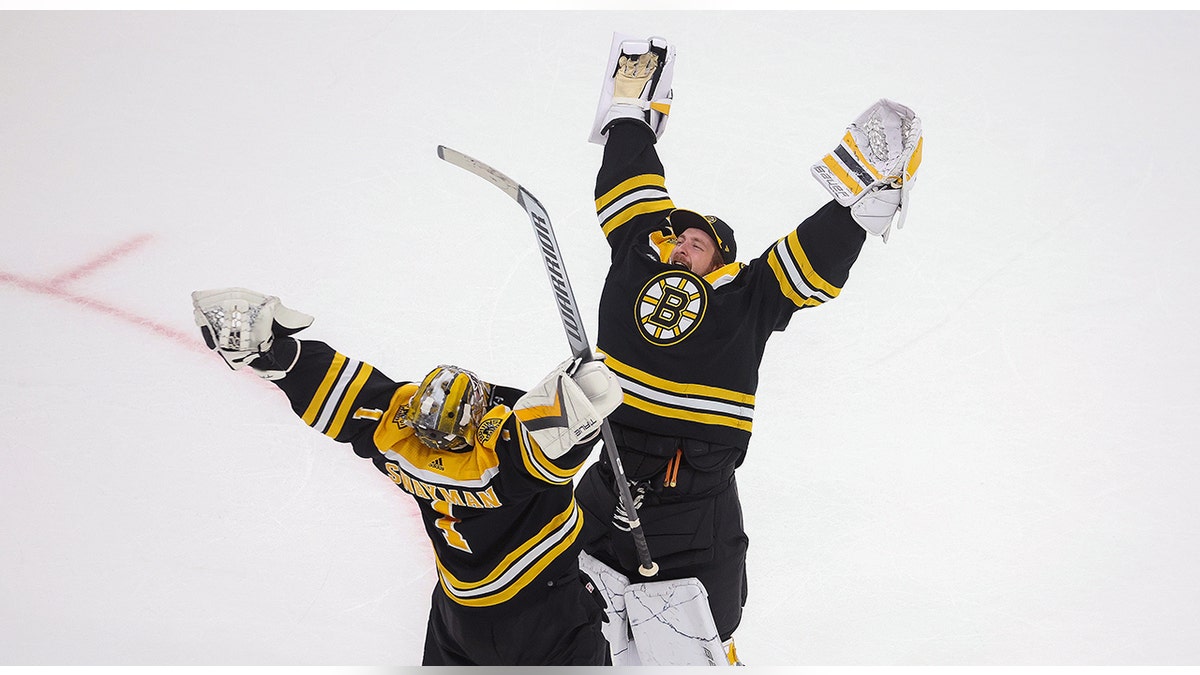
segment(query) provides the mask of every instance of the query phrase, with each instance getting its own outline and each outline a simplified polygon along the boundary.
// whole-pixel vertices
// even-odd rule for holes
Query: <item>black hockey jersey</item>
[[[581,443],[554,461],[544,455],[511,408],[523,391],[492,385],[491,407],[478,427],[475,449],[465,452],[439,451],[417,441],[412,430],[399,421],[418,384],[395,382],[369,364],[342,355],[321,341],[301,341],[298,360],[285,378],[274,382],[287,394],[293,411],[308,425],[335,440],[351,444],[357,455],[372,460],[376,467],[417,502],[434,551],[440,584],[447,596],[461,605],[478,607],[523,600],[522,591],[559,576],[577,564],[578,548],[576,540],[584,518],[574,498],[573,478],[596,443]]]
[[[681,267],[666,263],[674,241],[668,218],[675,206],[665,186],[664,170],[655,150],[655,137],[646,126],[635,121],[615,123],[608,132],[603,161],[597,177],[595,206],[602,231],[611,247],[612,261],[600,298],[597,345],[624,390],[624,404],[608,418],[611,422],[663,436],[697,439],[708,443],[746,449],[752,429],[759,367],[769,336],[785,328],[796,310],[817,306],[838,296],[865,241],[865,231],[852,220],[848,209],[831,201],[749,263],[731,263],[702,278]]]

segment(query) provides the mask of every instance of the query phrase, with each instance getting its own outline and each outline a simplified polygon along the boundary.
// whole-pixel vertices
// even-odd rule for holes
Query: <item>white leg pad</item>
[[[608,606],[606,610],[608,621],[602,625],[602,630],[609,643],[613,666],[631,666],[642,665],[637,649],[634,644],[626,613],[625,591],[629,584],[628,578],[598,560],[585,552],[581,552],[579,558],[580,567],[591,579],[603,596]]]
[[[625,591],[626,611],[640,658],[645,665],[658,665],[725,666],[729,664],[708,603],[708,595],[702,583],[696,577],[672,580],[632,584]]]
[[[593,580],[608,604],[607,612],[609,620],[602,629],[609,643],[614,666],[645,665],[708,666],[712,665],[725,666],[729,664],[709,607],[707,591],[698,579],[692,578],[630,584],[628,578],[586,553],[580,552],[580,567]]]

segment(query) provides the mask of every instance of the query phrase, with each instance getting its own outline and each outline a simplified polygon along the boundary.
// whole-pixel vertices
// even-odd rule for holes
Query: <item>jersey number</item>
[[[473,551],[465,539],[454,527],[461,520],[453,516],[451,504],[444,500],[436,498],[430,501],[431,508],[444,516],[435,520],[435,525],[442,533],[448,544],[453,547],[469,553]]]

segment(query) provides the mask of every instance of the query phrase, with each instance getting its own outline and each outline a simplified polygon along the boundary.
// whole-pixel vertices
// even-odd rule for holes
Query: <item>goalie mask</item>
[[[404,423],[414,429],[416,437],[426,445],[437,449],[462,452],[473,448],[477,426],[486,412],[490,388],[472,372],[450,365],[440,365],[425,376],[409,403],[408,411],[404,414]]]

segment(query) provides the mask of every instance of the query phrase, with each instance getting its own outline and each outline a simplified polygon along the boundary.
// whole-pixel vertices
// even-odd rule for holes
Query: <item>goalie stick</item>
[[[439,158],[485,179],[513,198],[526,212],[530,219],[556,301],[560,316],[573,356],[585,362],[595,360],[595,356],[587,339],[584,327],[548,214],[540,202],[527,190],[515,181],[488,165],[461,152],[439,145],[437,151]],[[604,447],[614,470],[622,508],[629,517],[630,531],[633,536],[640,564],[639,571],[643,576],[651,577],[658,573],[658,565],[652,561],[608,421],[604,419],[601,427]]]

